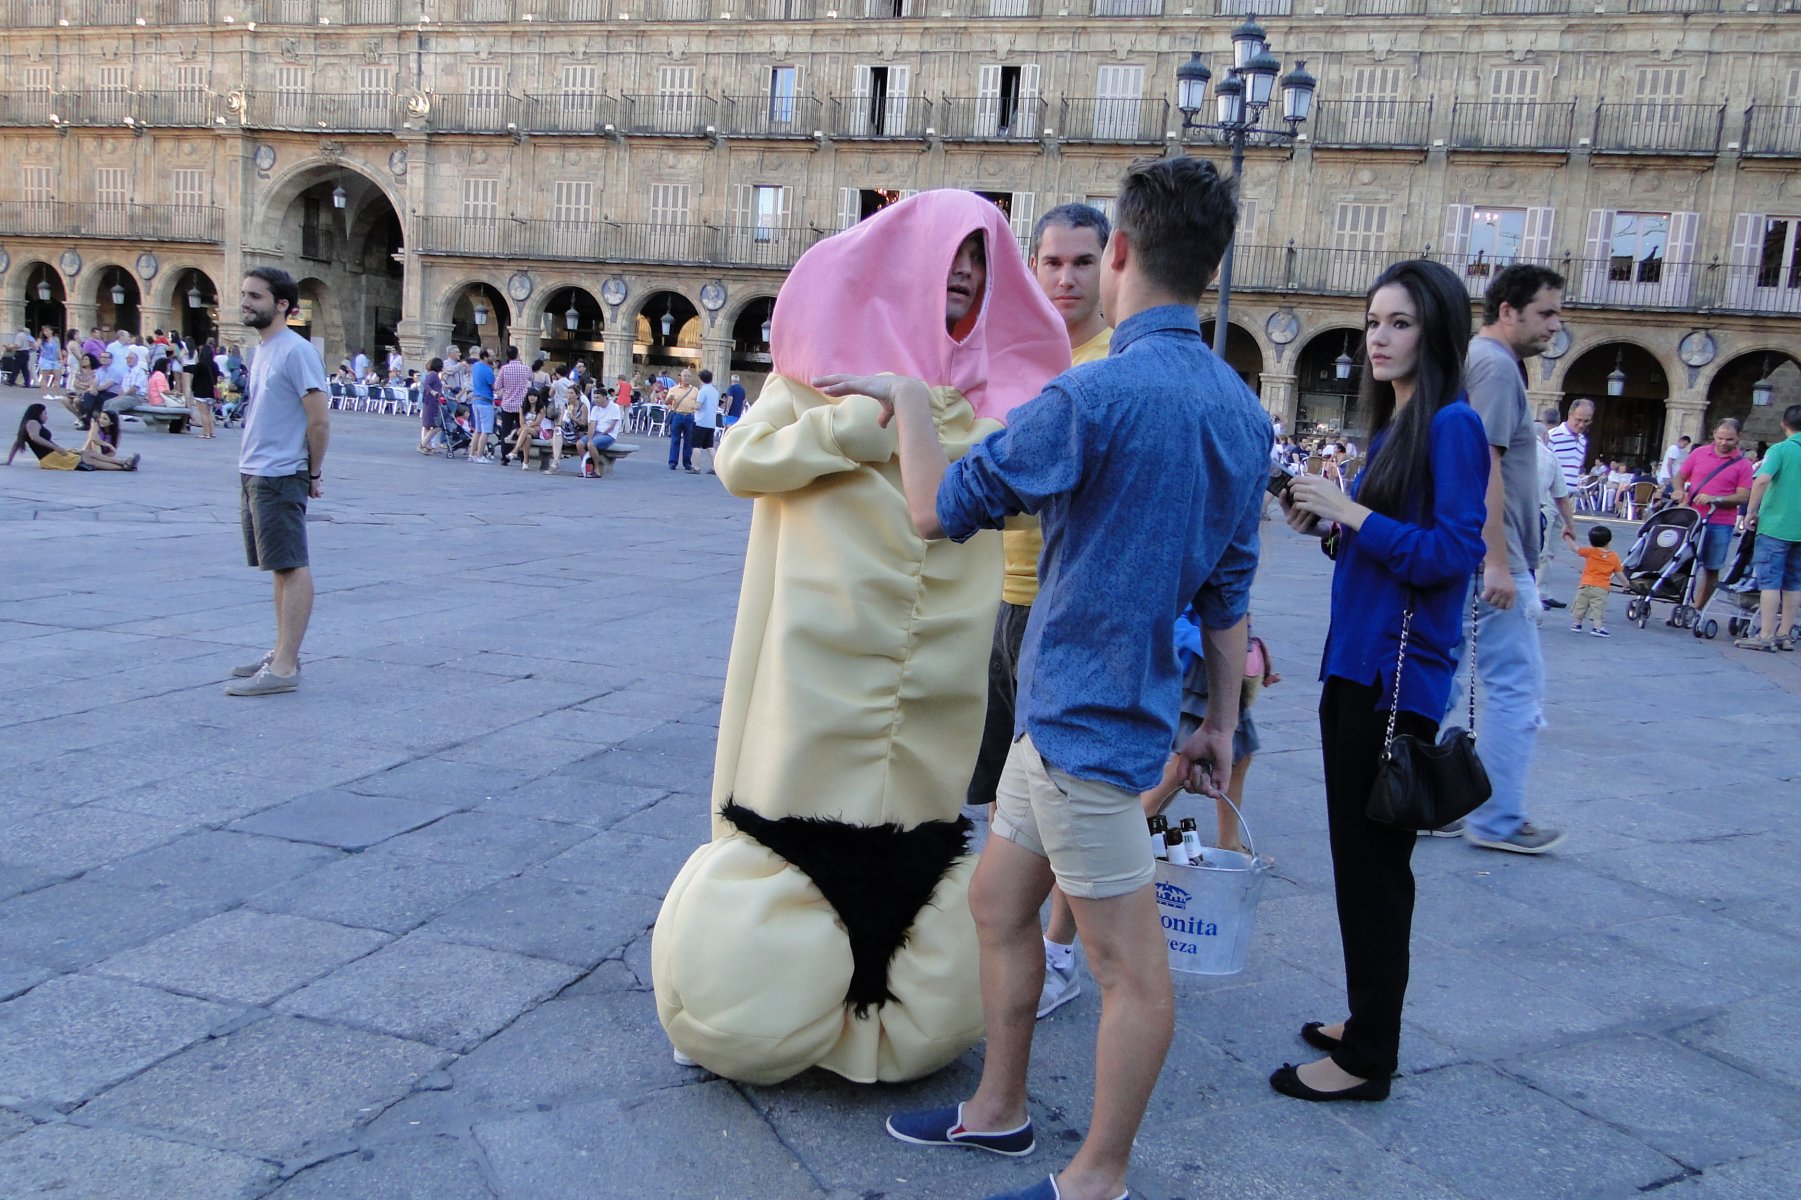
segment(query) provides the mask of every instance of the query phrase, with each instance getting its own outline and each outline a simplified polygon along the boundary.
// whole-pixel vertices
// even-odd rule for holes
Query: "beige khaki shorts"
[[[1155,865],[1139,795],[1104,783],[1076,778],[1046,763],[1026,734],[1011,746],[996,792],[996,811],[990,832],[1048,860],[1064,895],[1088,899],[1104,899],[1128,894],[1152,883]]]

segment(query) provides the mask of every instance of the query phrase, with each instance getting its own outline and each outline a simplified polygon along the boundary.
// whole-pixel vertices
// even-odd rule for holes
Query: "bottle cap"
[[[1178,846],[1182,844],[1182,838],[1181,833],[1177,830],[1168,830],[1164,836],[1166,845],[1171,846]]]

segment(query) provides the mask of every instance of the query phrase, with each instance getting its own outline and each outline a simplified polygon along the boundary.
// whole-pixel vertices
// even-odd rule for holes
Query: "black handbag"
[[[1491,797],[1492,786],[1476,750],[1475,709],[1477,616],[1475,598],[1472,593],[1470,654],[1469,727],[1449,729],[1436,744],[1410,734],[1396,735],[1395,726],[1413,606],[1409,604],[1404,614],[1385,746],[1366,808],[1366,817],[1381,824],[1414,831],[1438,829],[1469,814]]]

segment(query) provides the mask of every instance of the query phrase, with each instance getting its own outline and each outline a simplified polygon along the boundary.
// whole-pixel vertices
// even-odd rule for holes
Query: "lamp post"
[[[1334,361],[1334,368],[1335,378],[1341,382],[1350,379],[1355,363],[1349,348],[1349,339],[1348,334],[1345,339],[1344,351]]]
[[[1230,148],[1233,180],[1240,179],[1246,146],[1253,136],[1265,142],[1293,142],[1298,136],[1299,126],[1309,118],[1318,81],[1305,70],[1305,60],[1297,60],[1292,71],[1280,77],[1280,120],[1287,128],[1264,127],[1261,123],[1274,98],[1281,69],[1280,61],[1270,53],[1264,28],[1249,16],[1232,33],[1233,65],[1215,89],[1215,120],[1207,123],[1198,119],[1205,107],[1206,91],[1212,74],[1197,51],[1176,71],[1177,105],[1183,116],[1183,133],[1197,129],[1209,132]],[[1219,300],[1213,347],[1216,354],[1225,355],[1234,254],[1233,241],[1228,241],[1219,270]]]
[[[348,194],[346,190],[341,186],[335,186],[331,193],[331,197],[334,208],[341,210],[346,208],[347,204]]]
[[[1774,393],[1774,383],[1771,377],[1767,355],[1763,362],[1763,375],[1751,386],[1751,397],[1753,405],[1759,407],[1766,407],[1772,404]]]
[[[37,286],[36,290],[38,298],[42,301],[47,302],[51,300],[53,293],[48,281],[40,280]]]
[[[572,296],[570,307],[563,313],[566,330],[573,331],[578,328],[580,315]]]
[[[1619,397],[1623,395],[1627,379],[1626,375],[1623,370],[1623,352],[1616,350],[1616,367],[1606,378],[1606,392],[1609,397]]]
[[[473,320],[478,327],[485,326],[489,315],[489,311],[483,300],[477,299],[473,306]]]

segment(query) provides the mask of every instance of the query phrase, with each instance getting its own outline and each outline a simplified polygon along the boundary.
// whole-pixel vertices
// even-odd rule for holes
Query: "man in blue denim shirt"
[[[1158,782],[1173,739],[1181,693],[1172,633],[1176,617],[1191,600],[1202,618],[1211,694],[1226,698],[1182,749],[1194,789],[1218,797],[1228,776],[1272,426],[1250,391],[1203,343],[1194,309],[1233,231],[1237,188],[1204,159],[1143,160],[1129,169],[1116,204],[1117,226],[1104,251],[1102,308],[1116,324],[1111,357],[1067,371],[1009,417],[1009,426],[949,465],[934,434],[927,391],[919,382],[891,376],[815,380],[830,395],[872,395],[898,420],[901,471],[914,526],[921,536],[965,539],[1021,511],[1039,514],[1045,535],[1040,592],[1025,634],[1019,677],[1016,738],[1002,776],[992,832],[970,888],[978,932],[987,1045],[981,1084],[961,1105],[890,1117],[888,1131],[905,1141],[1025,1154],[1036,1144],[1026,1108],[1026,1074],[1044,964],[1037,914],[1054,881],[1069,897],[1103,998],[1092,1125],[1084,1145],[1058,1177],[1012,1195],[1020,1200],[1114,1200],[1124,1194],[1132,1142],[1174,1030],[1173,995],[1151,881],[1153,864],[1138,795]]]

